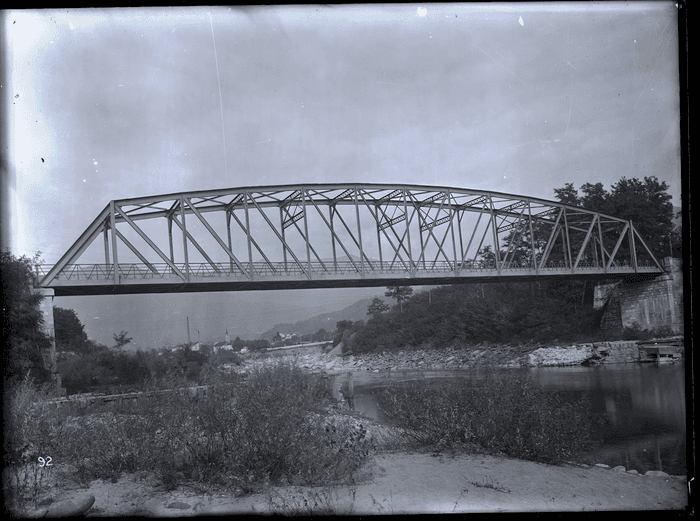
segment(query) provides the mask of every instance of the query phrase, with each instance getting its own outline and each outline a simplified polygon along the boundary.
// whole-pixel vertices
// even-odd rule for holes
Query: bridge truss
[[[475,281],[530,280],[540,277],[612,277],[656,275],[664,270],[630,221],[551,201],[496,192],[432,186],[372,184],[325,184],[246,187],[161,195],[111,201],[55,265],[37,265],[38,286],[54,289],[57,296],[70,295],[368,286],[439,284]]]

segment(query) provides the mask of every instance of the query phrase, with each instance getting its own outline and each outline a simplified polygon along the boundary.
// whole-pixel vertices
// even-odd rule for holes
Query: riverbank
[[[332,487],[270,487],[258,493],[241,496],[221,491],[197,491],[193,485],[185,484],[170,492],[141,473],[126,475],[115,482],[98,480],[91,482],[88,488],[65,490],[58,494],[63,502],[72,497],[76,505],[87,497],[94,496],[94,504],[86,517],[146,516],[151,517],[185,517],[207,515],[264,514],[304,515],[458,513],[483,512],[539,512],[685,510],[689,504],[684,479],[657,473],[638,475],[627,473],[622,469],[581,466],[553,466],[518,460],[487,456],[396,451],[381,453],[357,475],[355,485]],[[43,511],[32,511],[30,515],[39,515]]]
[[[307,348],[289,352],[256,353],[245,356],[243,364],[231,369],[242,372],[265,365],[269,359],[284,361],[294,361],[302,367],[314,371],[334,372],[359,371],[415,370],[468,369],[487,366],[504,368],[537,367],[630,363],[641,363],[637,341],[612,341],[563,345],[533,345],[485,344],[467,346],[406,350],[375,353],[341,354],[337,347],[328,353],[319,348]]]
[[[640,474],[634,468],[576,465],[555,466],[494,456],[470,455],[453,455],[443,452],[419,452],[395,438],[391,444],[391,429],[337,406],[328,411],[332,415],[354,416],[355,423],[361,423],[377,446],[374,462],[354,471],[349,485],[328,487],[271,486],[262,484],[255,492],[247,495],[238,490],[219,491],[203,487],[201,482],[184,480],[173,491],[165,487],[162,480],[146,471],[123,475],[119,479],[90,481],[85,488],[72,488],[66,480],[51,495],[54,501],[46,507],[65,503],[82,504],[86,498],[95,501],[87,517],[107,517],[127,515],[170,517],[248,513],[271,514],[350,514],[480,512],[511,512],[645,510],[683,510],[687,507],[686,480],[656,471]],[[342,368],[353,359],[352,371],[380,371],[370,367],[360,369],[372,359],[315,352],[310,347],[306,353],[296,353],[297,364],[311,369],[335,360]],[[269,357],[252,356],[239,369],[248,370],[256,364],[269,364]],[[426,365],[424,358],[410,361],[421,367]],[[415,358],[420,352],[403,353]],[[381,361],[387,362],[389,353],[383,354]],[[450,355],[456,360],[463,360],[462,355]],[[468,352],[464,359],[471,360],[473,352]],[[383,438],[388,431],[389,443]],[[358,369],[354,362],[362,362]]]

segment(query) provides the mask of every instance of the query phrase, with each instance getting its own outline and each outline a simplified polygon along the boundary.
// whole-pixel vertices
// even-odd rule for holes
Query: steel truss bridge
[[[37,286],[53,289],[56,296],[378,286],[538,280],[547,277],[608,278],[650,278],[665,272],[630,221],[549,200],[487,191],[435,186],[381,184],[307,184],[234,188],[161,195],[111,201],[56,264],[36,266]]]

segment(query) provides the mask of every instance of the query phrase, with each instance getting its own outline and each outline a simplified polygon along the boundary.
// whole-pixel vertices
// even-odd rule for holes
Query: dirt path
[[[385,514],[473,512],[542,512],[656,510],[684,510],[688,504],[686,482],[681,477],[637,475],[598,467],[551,466],[530,462],[486,456],[452,456],[441,454],[395,452],[379,454],[372,465],[366,467],[354,486],[316,488],[310,487],[272,487],[264,493],[235,497],[231,494],[196,494],[186,484],[173,491],[168,491],[140,473],[122,477],[118,482],[93,481],[88,489],[61,490],[56,496],[61,498],[72,497],[77,501],[86,495],[94,495],[95,502],[87,517],[111,517],[129,515],[168,517],[246,513]],[[304,506],[304,500],[315,507],[310,510]]]

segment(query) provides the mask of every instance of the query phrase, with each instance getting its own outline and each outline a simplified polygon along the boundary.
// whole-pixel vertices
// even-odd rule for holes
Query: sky
[[[166,193],[269,184],[369,182],[423,184],[480,189],[554,199],[554,188],[600,182],[608,189],[621,178],[655,176],[668,184],[674,206],[681,206],[679,79],[677,11],[674,2],[419,4],[308,6],[80,9],[4,11],[9,86],[3,86],[9,127],[9,178],[10,248],[14,254],[32,256],[39,250],[45,263],[55,263],[110,200]]]

